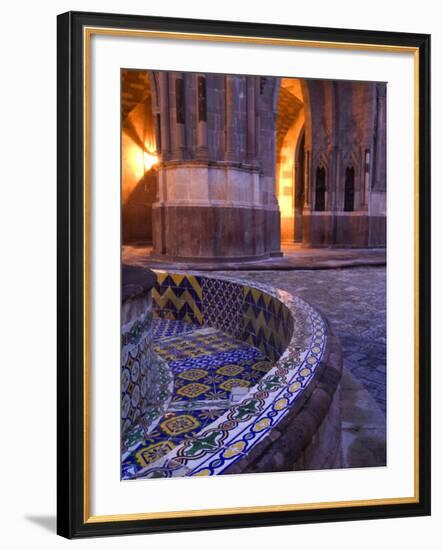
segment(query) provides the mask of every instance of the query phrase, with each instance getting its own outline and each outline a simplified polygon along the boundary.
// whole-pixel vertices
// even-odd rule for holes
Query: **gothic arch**
[[[351,212],[355,210],[355,170],[352,165],[348,165],[345,170],[344,196],[344,206],[343,210],[347,212]]]
[[[304,94],[309,94],[301,79],[287,78],[281,78],[279,82],[276,128],[276,190],[281,216],[281,239],[288,242],[302,240],[302,211],[304,199],[304,169],[305,163],[304,159],[306,126],[306,116],[310,119],[310,115],[307,115],[304,100]]]
[[[341,167],[341,175],[337,190],[338,192],[338,208],[343,211],[349,212],[359,210],[364,182],[364,172],[361,165],[364,161],[364,155],[358,150],[353,149],[349,151],[345,151],[342,157]],[[349,209],[350,200],[348,196],[349,191],[348,174],[348,169],[353,169],[353,208]]]
[[[327,171],[324,164],[320,163],[316,167],[314,174],[314,211],[318,212],[321,211],[321,212],[326,210],[327,178]]]

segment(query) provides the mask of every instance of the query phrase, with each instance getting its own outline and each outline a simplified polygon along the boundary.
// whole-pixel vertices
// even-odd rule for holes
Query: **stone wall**
[[[306,133],[305,154],[306,172],[305,185],[306,189],[302,220],[303,242],[304,246],[383,247],[386,241],[386,84],[369,82],[319,81],[305,81],[303,89],[308,96],[308,108],[306,112]],[[316,199],[318,168],[325,171],[325,194],[323,211],[319,211]],[[354,175],[352,187],[347,178],[350,169]],[[347,200],[346,195],[351,188],[351,198]]]

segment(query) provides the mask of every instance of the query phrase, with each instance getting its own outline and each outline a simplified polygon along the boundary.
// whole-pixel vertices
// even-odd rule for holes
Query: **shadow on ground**
[[[45,516],[31,515],[29,516],[25,516],[26,520],[39,526],[47,531],[54,533],[56,532],[56,516]]]

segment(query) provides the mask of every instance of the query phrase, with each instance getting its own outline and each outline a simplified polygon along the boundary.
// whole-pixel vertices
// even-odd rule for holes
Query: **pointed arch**
[[[324,165],[320,164],[316,167],[315,174],[315,205],[314,210],[319,212],[320,211],[325,211],[326,185],[326,170]]]
[[[347,166],[345,173],[344,199],[344,211],[349,212],[354,211],[355,207],[355,171],[354,167],[350,165],[351,166]]]

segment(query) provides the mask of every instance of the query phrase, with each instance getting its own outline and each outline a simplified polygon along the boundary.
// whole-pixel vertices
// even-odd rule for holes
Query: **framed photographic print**
[[[71,12],[58,16],[58,533],[68,538],[122,534],[425,515],[430,514],[430,39],[429,35]]]

